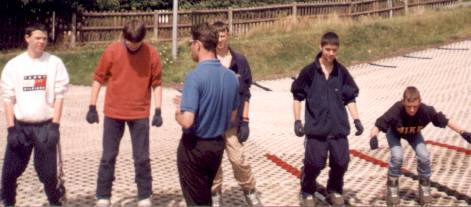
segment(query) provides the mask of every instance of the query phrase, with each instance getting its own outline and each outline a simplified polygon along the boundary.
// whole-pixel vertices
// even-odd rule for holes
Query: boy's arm
[[[161,85],[154,87],[153,92],[155,104],[155,107],[160,109],[162,104],[162,89]]]
[[[181,112],[180,109],[177,109],[175,114],[175,118],[177,122],[181,127],[185,129],[189,129],[193,124],[194,123],[195,115],[193,112],[185,111],[186,112]]]
[[[357,107],[355,102],[351,101],[353,102],[348,103],[347,106],[348,109],[352,118],[354,121],[354,125],[357,131],[355,133],[356,136],[358,136],[362,134],[364,130],[364,128],[359,118]]]
[[[9,68],[11,64],[7,63],[2,72],[1,79],[0,83],[3,94],[2,95],[3,101],[4,103],[5,115],[7,127],[11,127],[14,126],[14,105],[16,100],[15,97],[16,96],[13,77],[14,77],[12,68]]]
[[[454,131],[461,135],[466,131],[453,120],[450,119],[448,122],[447,126]]]
[[[14,125],[14,118],[13,103],[11,102],[4,102],[5,113],[7,128],[15,126]]]
[[[55,123],[60,123],[60,121],[63,109],[63,98],[56,98],[54,102],[54,111],[53,118],[52,122]]]
[[[370,135],[370,139],[371,138],[377,137],[380,131],[378,127],[374,126],[371,131]]]
[[[61,61],[57,69],[58,70],[55,81],[54,96],[54,111],[53,118],[52,122],[56,123],[60,123],[60,121],[63,109],[63,102],[64,95],[68,89],[69,81],[69,76],[65,67],[65,66],[62,61]]]
[[[466,131],[460,126],[455,122],[453,120],[449,120],[447,126],[459,134],[469,143],[471,143],[471,133]]]
[[[350,114],[353,120],[359,119],[358,110],[355,102],[351,102],[347,104],[347,107]]]
[[[301,105],[301,101],[297,100],[294,100],[293,105],[293,113],[295,121],[298,120],[300,120]]]
[[[99,82],[95,80],[94,80],[92,84],[91,94],[90,103],[89,105],[94,106],[96,106],[97,101],[98,97],[101,87],[102,84]]]

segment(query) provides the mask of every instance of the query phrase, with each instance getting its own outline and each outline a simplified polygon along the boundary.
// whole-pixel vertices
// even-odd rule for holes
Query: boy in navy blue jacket
[[[398,205],[400,202],[398,180],[401,174],[401,169],[403,158],[403,150],[401,144],[401,138],[405,139],[411,146],[415,150],[417,159],[417,169],[419,176],[419,203],[423,205],[431,202],[430,184],[431,168],[429,155],[421,131],[424,128],[431,122],[435,126],[443,128],[447,126],[462,136],[468,143],[471,142],[471,133],[465,131],[457,124],[453,121],[446,118],[444,114],[436,111],[433,107],[422,103],[419,91],[416,87],[410,86],[405,89],[402,100],[397,102],[380,117],[376,121],[371,133],[370,145],[371,149],[378,149],[378,143],[377,136],[380,131],[385,132],[391,154],[389,165],[387,187],[387,194],[386,199],[389,205]]]
[[[357,131],[355,135],[361,135],[363,131],[363,127],[359,119],[355,99],[358,96],[359,90],[356,84],[346,68],[336,60],[336,55],[339,48],[339,38],[337,34],[332,32],[326,32],[321,39],[321,51],[316,57],[313,63],[306,66],[292,84],[291,91],[294,98],[293,110],[295,119],[294,129],[296,136],[303,137],[306,133],[305,146],[305,156],[302,170],[300,200],[302,206],[309,206],[314,205],[313,195],[316,190],[316,179],[326,164],[328,154],[330,167],[329,178],[327,185],[328,199],[330,203],[336,206],[344,204],[343,194],[343,177],[348,168],[349,158],[348,136],[350,132],[350,128],[346,109],[347,107],[354,121]],[[300,118],[301,104],[306,99],[305,108],[305,125],[303,126]]]

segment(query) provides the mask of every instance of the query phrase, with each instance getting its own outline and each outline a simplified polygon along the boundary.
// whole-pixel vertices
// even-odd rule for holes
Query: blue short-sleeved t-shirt
[[[231,112],[237,109],[239,101],[239,94],[238,96],[239,85],[238,80],[234,72],[226,68],[216,59],[201,61],[194,70],[188,74],[184,83],[183,93],[181,103],[181,111],[187,111],[195,113],[195,121],[189,132],[194,134],[199,137],[204,138],[213,138],[222,135],[229,127],[231,116]]]

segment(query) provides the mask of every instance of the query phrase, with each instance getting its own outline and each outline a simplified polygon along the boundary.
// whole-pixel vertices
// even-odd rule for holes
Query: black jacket
[[[250,87],[252,83],[252,79],[251,70],[248,62],[245,56],[235,51],[231,48],[229,48],[232,58],[229,69],[235,72],[238,77],[240,86],[239,91],[240,99],[239,107],[237,113],[237,118],[234,126],[238,126],[242,120],[243,111],[244,107],[244,102],[250,100],[251,96]]]
[[[299,75],[292,84],[291,91],[295,100],[301,101],[306,100],[305,107],[305,122],[304,129],[307,136],[316,137],[334,136],[343,137],[347,136],[351,132],[345,105],[351,102],[354,102],[359,93],[359,89],[346,68],[334,59],[333,69],[328,80],[326,80],[319,61],[321,54],[320,52],[316,57],[315,61],[303,68]]]
[[[386,132],[391,128],[393,133],[400,137],[405,138],[415,137],[417,134],[431,122],[436,126],[443,128],[447,126],[448,120],[443,113],[437,111],[431,106],[421,103],[418,109],[416,114],[412,117],[407,114],[404,107],[400,101],[394,104],[391,108],[380,117],[376,120],[375,124],[381,131]]]

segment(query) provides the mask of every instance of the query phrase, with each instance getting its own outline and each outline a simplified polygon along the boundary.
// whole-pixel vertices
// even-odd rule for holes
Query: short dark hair
[[[417,100],[421,101],[421,98],[419,90],[416,87],[412,86],[408,86],[405,90],[403,94],[403,101],[412,102],[417,101]]]
[[[37,30],[47,33],[47,29],[45,25],[38,23],[34,23],[36,24],[33,24],[25,28],[25,35],[30,36],[31,36],[32,32]]]
[[[222,21],[217,21],[215,22],[214,22],[212,26],[213,26],[215,30],[219,33],[220,32],[229,32],[229,28],[227,24]]]
[[[145,37],[146,33],[146,29],[145,25],[142,21],[135,19],[132,20],[127,22],[124,27],[123,30],[123,35],[124,39],[125,39],[132,42],[141,42]]]
[[[218,42],[218,33],[214,28],[214,27],[209,24],[205,22],[206,23],[203,23],[192,26],[191,31],[192,38],[195,42],[197,40],[201,42],[202,42],[204,48],[209,51],[216,53],[216,49]]]
[[[339,46],[340,44],[339,36],[334,32],[327,32],[322,36],[321,41],[321,47],[327,45],[334,45]]]

